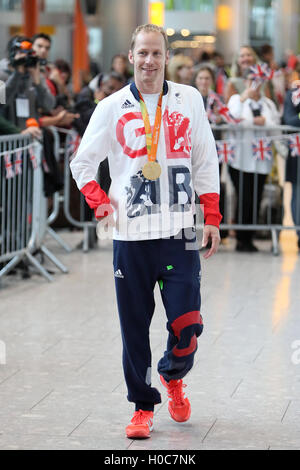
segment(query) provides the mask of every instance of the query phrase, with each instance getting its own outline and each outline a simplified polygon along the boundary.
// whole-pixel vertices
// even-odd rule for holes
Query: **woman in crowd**
[[[183,84],[187,85],[191,85],[193,77],[194,71],[194,65],[193,61],[190,57],[182,55],[183,54],[179,54],[174,56],[170,59],[167,69],[169,79],[174,82]]]
[[[68,85],[70,81],[71,75],[71,70],[70,66],[66,61],[62,59],[56,60],[51,68],[48,79],[47,80],[47,84],[51,92],[56,98],[56,107],[61,106],[66,109],[73,107],[74,103]]]
[[[48,76],[46,80],[47,85],[51,93],[55,98],[55,110],[54,108],[50,114],[43,114],[39,121],[39,122],[42,127],[55,126],[66,128],[70,128],[75,118],[80,116],[72,111],[74,105],[72,93],[70,91],[68,86],[71,78],[71,67],[64,59],[58,59],[51,65]]]
[[[227,104],[232,95],[237,94],[242,94],[245,90],[245,82],[243,76],[246,70],[258,63],[258,58],[254,50],[251,46],[245,45],[240,48],[237,60],[232,64],[231,71],[231,76],[228,80],[226,85],[224,97]],[[271,82],[269,81],[264,85],[262,89],[262,93],[270,99],[275,100],[275,96]]]
[[[242,120],[242,126],[256,125],[258,130],[243,130],[237,133],[233,132],[228,132],[229,139],[236,140],[236,149],[234,158],[229,163],[229,171],[236,193],[237,204],[236,207],[235,222],[245,224],[258,223],[258,217],[265,181],[272,168],[272,159],[264,158],[256,159],[252,146],[252,141],[262,137],[266,137],[269,131],[263,130],[263,126],[280,125],[280,115],[273,101],[263,95],[260,83],[253,87],[253,82],[254,78],[252,73],[249,69],[244,72],[244,85],[245,91],[241,94],[237,94],[232,95],[228,103],[228,107],[231,114],[234,118]],[[254,232],[246,230],[237,230],[236,234],[237,242],[236,251],[254,252],[258,250],[252,242]]]
[[[196,73],[194,80],[194,84],[195,86],[201,94],[203,99],[205,109],[207,113],[209,121],[214,124],[219,124],[223,121],[222,117],[218,112],[218,105],[221,101],[220,95],[219,97],[214,90],[215,86],[215,75],[213,70],[211,67],[204,65],[206,66],[200,66]]]
[[[117,54],[112,58],[111,67],[111,72],[114,72],[121,76],[125,85],[129,83],[130,82],[132,78],[132,74],[129,69],[129,65],[127,56],[124,54]]]
[[[245,82],[243,78],[243,75],[246,70],[257,63],[257,56],[254,50],[251,46],[245,45],[240,48],[237,59],[233,63],[231,69],[230,77],[227,83],[225,91],[225,98],[226,104],[232,95],[237,94],[241,94],[245,89]]]

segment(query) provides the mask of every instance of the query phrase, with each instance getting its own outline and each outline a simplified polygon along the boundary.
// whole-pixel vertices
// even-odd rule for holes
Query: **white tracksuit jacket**
[[[193,216],[195,212],[194,190],[198,195],[204,207],[205,223],[218,226],[221,218],[219,211],[219,178],[218,161],[215,144],[200,93],[193,87],[165,81],[163,86],[162,121],[156,158],[162,169],[161,177],[155,181],[148,181],[142,174],[142,169],[147,160],[146,139],[137,90],[134,83],[123,88],[119,91],[101,101],[97,106],[90,120],[75,157],[70,164],[72,173],[78,187],[83,193],[87,184],[98,186],[95,180],[99,165],[108,155],[110,174],[112,181],[109,193],[110,202],[114,210],[115,225],[113,238],[119,240],[144,240],[165,237],[177,234],[182,228],[194,226]],[[155,111],[148,109],[150,125],[154,125]]]

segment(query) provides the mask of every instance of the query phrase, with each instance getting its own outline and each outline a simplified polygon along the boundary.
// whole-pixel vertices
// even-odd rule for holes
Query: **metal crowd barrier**
[[[83,239],[82,248],[84,252],[88,252],[90,245],[90,232],[96,229],[97,223],[96,219],[90,220],[85,220],[85,208],[86,204],[83,196],[78,190],[80,211],[79,220],[74,218],[71,213],[71,184],[72,176],[70,170],[70,159],[78,146],[80,142],[80,136],[73,130],[55,127],[51,129],[56,135],[65,134],[65,138],[64,145],[60,145],[59,153],[64,157],[64,186],[63,195],[55,200],[56,206],[56,214],[58,213],[61,201],[63,204],[64,215],[69,223],[74,226],[83,230]],[[53,223],[53,215],[50,222]]]
[[[52,211],[49,215],[47,219],[47,227],[46,229],[48,234],[57,241],[58,244],[61,245],[69,254],[72,250],[72,249],[51,226],[55,221],[59,215],[60,203],[63,202],[64,197],[62,192],[56,191],[53,195],[52,200],[53,204]],[[59,165],[61,154],[63,150],[61,146],[60,136],[57,128],[50,126],[46,128],[52,133],[54,140],[54,154],[57,162]]]
[[[272,181],[268,181],[269,174],[263,190],[262,203],[259,212],[257,207],[258,195],[258,174],[254,170],[253,193],[247,196],[253,200],[253,211],[250,215],[251,223],[242,223],[245,216],[242,209],[242,201],[244,194],[244,184],[245,172],[239,172],[238,191],[238,195],[232,188],[229,192],[227,187],[233,188],[233,184],[229,175],[228,168],[230,165],[230,158],[226,161],[222,161],[222,173],[223,183],[225,183],[225,200],[220,202],[224,205],[223,220],[220,226],[220,230],[249,230],[257,232],[269,232],[272,240],[272,250],[274,255],[279,255],[278,235],[281,230],[300,230],[300,225],[284,225],[283,189],[277,184],[273,184]],[[236,147],[240,144],[247,142],[252,145],[253,141],[265,138],[271,140],[272,153],[279,153],[275,147],[278,142],[286,147],[286,155],[281,157],[286,159],[289,148],[289,140],[291,134],[300,134],[300,128],[285,125],[277,126],[260,126],[236,124],[222,125],[211,125],[213,131],[218,131],[221,135],[221,139],[215,141],[221,144],[225,142],[230,143]],[[297,196],[297,213],[300,213],[300,166],[299,164],[297,178],[299,190]],[[254,135],[245,137],[245,132],[252,131]],[[256,159],[256,167],[257,167],[259,159]],[[296,156],[293,158],[300,158],[300,156]],[[262,131],[265,135],[261,136]],[[259,131],[259,135],[255,134]],[[236,209],[238,204],[238,212]]]
[[[283,221],[284,212],[283,201],[280,201],[280,207],[276,207],[274,191],[278,189],[278,185],[275,189],[273,184],[266,183],[264,187],[264,196],[262,208],[264,211],[264,221],[260,220],[261,216],[257,209],[258,187],[258,176],[255,172],[254,179],[254,193],[248,196],[253,198],[253,212],[251,215],[251,223],[243,223],[244,215],[240,204],[237,218],[235,221],[233,215],[237,202],[237,197],[234,197],[234,193],[229,175],[225,170],[225,178],[222,179],[226,189],[230,188],[226,193],[225,201],[221,201],[224,205],[223,218],[220,228],[222,230],[251,230],[257,232],[269,232],[272,240],[272,250],[275,255],[279,254],[278,235],[281,230],[300,230],[300,226],[296,225],[287,226],[280,222],[274,222],[274,212],[276,212],[280,221]],[[60,153],[64,155],[64,189],[63,196],[60,197],[59,202],[63,202],[64,214],[69,223],[83,230],[83,251],[86,252],[89,248],[89,231],[95,228],[97,224],[96,220],[85,221],[83,216],[84,198],[80,193],[80,220],[75,219],[72,215],[70,209],[70,194],[71,184],[70,159],[76,148],[79,142],[75,131],[66,129],[56,128],[56,132],[66,134],[65,146],[60,148]],[[300,133],[300,128],[288,126],[246,126],[239,124],[224,124],[220,125],[212,125],[212,130],[221,132],[221,141],[229,139],[228,135],[234,133],[234,143],[237,144],[244,139],[244,135],[245,131],[261,131],[265,132],[266,136],[272,131],[272,141],[287,141],[288,137],[288,133]],[[243,174],[241,173],[239,177],[239,192],[238,199],[241,201],[243,193]],[[297,210],[300,210],[300,193],[297,198]],[[229,162],[223,162],[222,166],[228,167]],[[300,189],[300,168],[298,178]],[[202,227],[201,223],[198,228]]]
[[[17,265],[21,260],[26,259],[49,281],[53,279],[51,275],[34,256],[38,252],[42,253],[64,273],[68,272],[67,268],[52,254],[44,244],[44,239],[47,227],[47,201],[43,193],[43,177],[42,166],[43,162],[42,145],[28,136],[18,134],[0,137],[0,279]]]

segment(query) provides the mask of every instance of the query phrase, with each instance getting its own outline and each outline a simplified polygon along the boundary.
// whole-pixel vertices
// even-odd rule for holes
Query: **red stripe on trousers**
[[[181,316],[174,321],[171,326],[176,337],[180,340],[180,333],[184,328],[193,324],[198,324],[202,325],[202,318],[199,311],[191,311]],[[178,349],[177,346],[173,348],[173,354],[178,357],[186,356],[190,354],[196,350],[197,342],[197,338],[195,333],[192,338],[188,347],[182,349]]]

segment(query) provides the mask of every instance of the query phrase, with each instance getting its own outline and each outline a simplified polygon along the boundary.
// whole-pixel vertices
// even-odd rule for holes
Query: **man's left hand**
[[[202,247],[206,247],[207,244],[210,239],[211,241],[211,246],[208,251],[207,250],[203,256],[206,260],[218,251],[218,249],[220,241],[220,235],[218,227],[211,225],[205,225],[204,228],[203,232]]]

